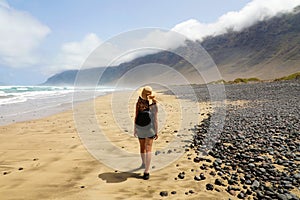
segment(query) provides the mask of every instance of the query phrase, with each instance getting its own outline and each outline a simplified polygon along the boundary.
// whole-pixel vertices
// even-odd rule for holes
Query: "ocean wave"
[[[73,92],[72,88],[70,87],[60,87],[54,86],[56,87],[48,86],[0,86],[0,105],[18,103],[24,102],[30,99],[42,99],[55,98],[66,95],[67,94]]]
[[[27,101],[27,98],[20,96],[9,95],[5,96],[0,96],[0,105],[10,104],[19,103]]]
[[[73,95],[75,91],[83,94],[81,95],[85,97],[84,92],[94,92],[95,96],[105,94],[103,93],[112,92],[116,90],[111,87],[105,87],[101,86],[97,87],[87,87],[77,88],[66,86],[10,86],[0,86],[0,105],[19,103],[25,102],[29,100],[45,100],[45,102],[55,102],[56,100],[65,98],[68,99],[72,99],[72,95]]]

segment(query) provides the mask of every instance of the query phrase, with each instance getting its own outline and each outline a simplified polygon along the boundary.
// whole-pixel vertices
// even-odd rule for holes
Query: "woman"
[[[151,160],[151,155],[153,139],[157,140],[158,136],[157,134],[158,132],[157,113],[158,109],[157,108],[155,96],[151,96],[152,94],[152,88],[149,86],[145,86],[142,90],[141,95],[138,99],[136,106],[135,122],[134,131],[134,137],[138,137],[140,145],[140,151],[142,162],[141,168],[145,168],[144,172],[143,179],[148,180],[150,176],[149,171]],[[152,101],[151,105],[149,101]]]

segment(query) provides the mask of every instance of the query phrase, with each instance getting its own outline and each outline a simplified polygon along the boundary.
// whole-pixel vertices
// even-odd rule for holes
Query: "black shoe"
[[[144,173],[143,178],[144,180],[148,180],[150,178],[150,174],[148,173]]]

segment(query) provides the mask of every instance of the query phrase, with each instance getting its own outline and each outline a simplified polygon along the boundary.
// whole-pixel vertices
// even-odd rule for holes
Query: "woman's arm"
[[[158,108],[156,102],[155,103],[151,105],[151,108],[153,113],[154,127],[155,135],[155,139],[159,138],[158,137],[158,117],[157,119]]]
[[[134,137],[137,137],[136,128],[136,122],[135,124],[138,113],[138,105],[136,102],[136,107],[134,121]]]

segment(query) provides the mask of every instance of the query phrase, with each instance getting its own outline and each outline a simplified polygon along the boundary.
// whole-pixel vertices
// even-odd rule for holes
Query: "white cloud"
[[[140,40],[136,40],[137,46],[141,46],[145,47],[150,46],[148,47],[154,46],[158,46],[163,49],[170,49],[175,48],[180,45],[183,45],[184,43],[185,37],[181,37],[178,33],[170,31],[158,29],[155,30],[155,29],[145,34],[145,37]]]
[[[143,36],[139,38],[140,37],[134,37],[136,33],[132,32],[132,35],[130,32],[128,33],[132,36],[127,39],[127,44],[121,49],[124,49],[123,54],[114,64],[118,64],[132,60],[138,57],[143,56],[149,54],[153,54],[163,50],[168,50],[176,48],[181,45],[184,45],[184,42],[187,38],[173,31],[171,31],[160,29],[152,28],[154,29],[147,29],[139,31],[143,32]],[[131,51],[125,51],[125,49],[131,49]]]
[[[61,48],[57,56],[57,57],[52,65],[48,67],[47,72],[48,73],[55,73],[59,71],[71,69],[79,69],[81,66],[96,47],[98,47],[101,43],[101,41],[96,34],[92,33],[88,33],[82,40],[78,42],[77,41],[69,42],[62,44]]]
[[[81,66],[87,58],[92,51],[101,44],[101,41],[96,34],[92,33],[89,33],[84,37],[82,41],[78,42],[74,42],[66,43],[62,45],[60,59],[65,67],[72,66],[77,68]]]
[[[44,25],[28,13],[17,10],[9,6],[9,5],[6,1],[0,0],[0,60],[0,64],[7,65],[11,67],[26,67],[38,63],[38,58],[35,52],[39,46],[42,40],[50,33],[50,29],[45,25]]]
[[[259,21],[275,16],[280,13],[289,12],[293,10],[293,8],[300,4],[300,0],[254,0],[249,3],[243,8],[239,11],[235,11],[229,12],[220,17],[215,23],[210,23],[208,24],[202,23],[194,19],[189,20],[176,25],[172,30],[176,31],[185,35],[193,40],[201,40],[207,36],[214,36],[225,33],[228,29],[236,31],[239,31],[254,24]]]
[[[47,74],[51,74],[70,69],[90,68],[95,67],[115,66],[121,63],[133,60],[137,57],[167,49],[178,46],[183,43],[185,38],[181,37],[178,37],[178,33],[164,31],[157,29],[145,29],[143,30],[131,31],[122,34],[102,43],[98,36],[94,33],[89,33],[80,41],[75,41],[63,44],[62,45],[57,57],[52,65],[48,67]]]

